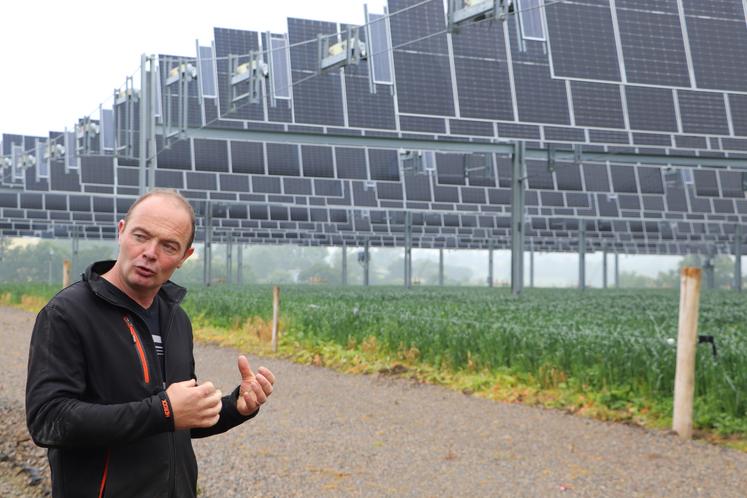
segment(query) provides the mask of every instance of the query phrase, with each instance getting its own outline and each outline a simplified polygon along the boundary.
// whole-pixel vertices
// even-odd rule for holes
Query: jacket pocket
[[[150,384],[150,375],[147,360],[142,342],[132,322],[131,318],[126,314],[123,318],[131,334],[136,350],[138,356],[140,360],[143,372],[143,377],[146,384]]]

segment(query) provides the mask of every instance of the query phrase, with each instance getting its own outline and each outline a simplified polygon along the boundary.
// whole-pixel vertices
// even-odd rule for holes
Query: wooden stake
[[[280,288],[277,286],[273,286],[273,313],[272,336],[272,348],[273,352],[277,352],[278,348],[278,336],[279,322],[280,300]]]
[[[693,405],[695,377],[695,362],[697,342],[697,330],[699,310],[699,299],[701,283],[701,272],[700,268],[686,267],[681,270],[681,279],[676,368],[674,398],[673,429],[682,439],[691,439],[693,430]]]
[[[70,275],[71,271],[72,263],[70,260],[66,259],[63,262],[63,288],[67,288],[70,284]]]

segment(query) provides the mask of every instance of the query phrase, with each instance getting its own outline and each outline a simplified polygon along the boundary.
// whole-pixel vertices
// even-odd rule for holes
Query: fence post
[[[674,397],[673,429],[682,439],[691,439],[693,430],[693,406],[695,375],[695,362],[697,342],[697,330],[699,310],[699,298],[701,283],[701,272],[700,268],[684,267],[681,272],[680,301]]]
[[[280,300],[280,288],[277,286],[273,286],[273,312],[272,335],[272,348],[273,352],[277,352],[278,348],[278,334],[279,322]]]
[[[70,260],[66,259],[63,262],[63,288],[67,288],[70,284],[70,275],[71,271],[72,263]]]

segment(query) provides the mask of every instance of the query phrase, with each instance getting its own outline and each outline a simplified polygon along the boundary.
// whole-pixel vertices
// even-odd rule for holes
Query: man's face
[[[119,269],[117,277],[120,283],[136,294],[142,295],[155,294],[163,283],[167,281],[178,267],[192,254],[194,249],[187,246],[192,229],[190,215],[177,201],[168,197],[156,195],[148,198],[139,204],[130,215],[128,221],[120,220],[118,227],[120,251],[117,262]]]

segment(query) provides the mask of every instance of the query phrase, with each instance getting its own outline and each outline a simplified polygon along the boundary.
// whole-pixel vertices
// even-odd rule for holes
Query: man
[[[99,262],[89,266],[82,280],[59,292],[38,315],[31,340],[26,391],[27,424],[35,444],[48,448],[54,497],[187,497],[196,495],[197,466],[190,439],[222,433],[254,416],[273,390],[274,375],[263,366],[254,375],[245,356],[239,356],[240,385],[226,397],[209,382],[196,383],[191,323],[179,304],[187,291],[168,280],[193,252],[194,214],[190,204],[174,191],[152,191],[138,199],[118,224],[119,254],[116,262]]]

